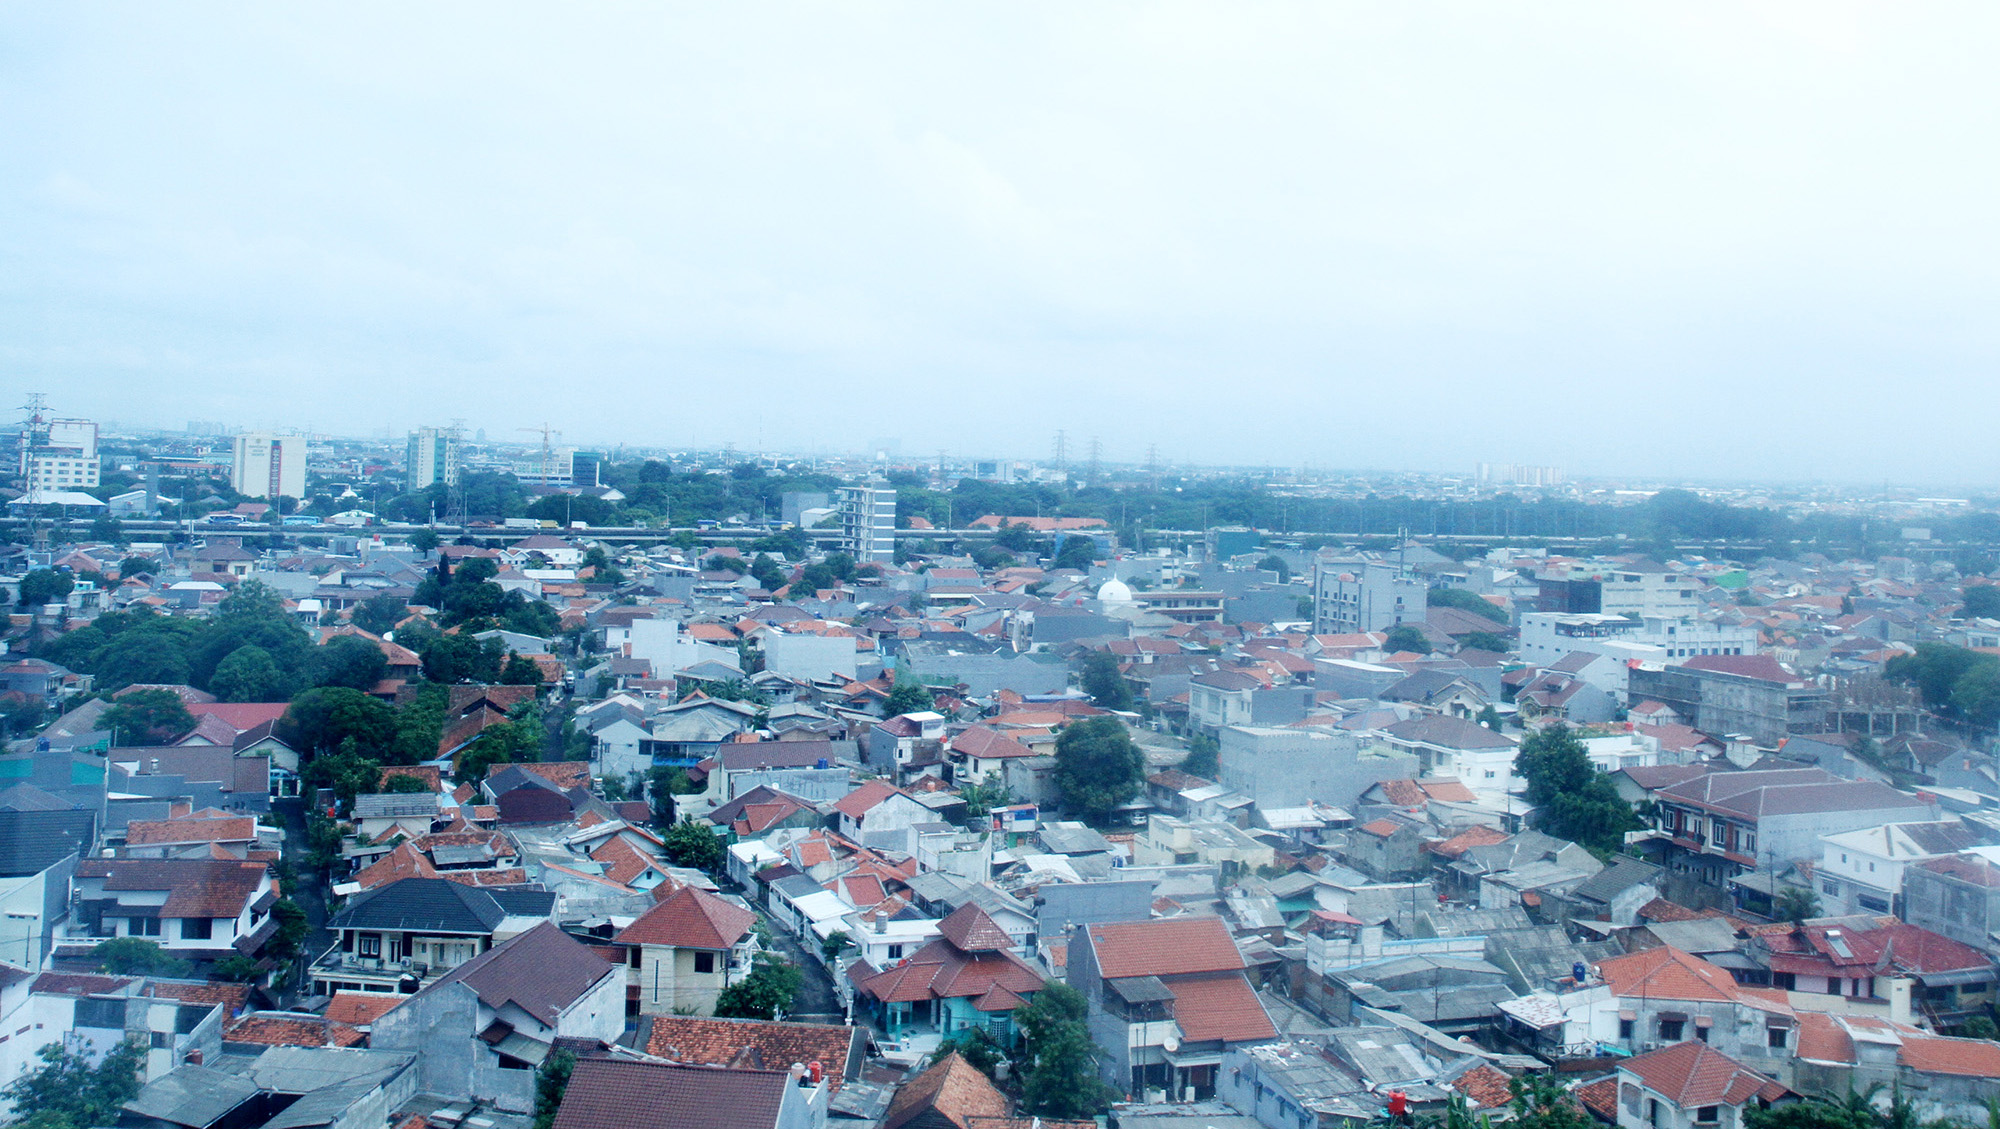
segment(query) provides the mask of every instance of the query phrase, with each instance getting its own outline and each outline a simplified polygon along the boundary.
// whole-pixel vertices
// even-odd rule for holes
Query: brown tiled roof
[[[1905,1067],[1921,1072],[2000,1080],[2000,1043],[1981,1039],[1924,1036],[1904,1039],[1899,1059]]]
[[[31,993],[79,996],[108,994],[120,991],[133,982],[132,978],[117,977],[89,974],[54,972],[44,972],[38,976],[31,986]]]
[[[369,1026],[378,1018],[411,997],[403,994],[341,990],[334,993],[324,1013],[328,1019],[358,1027]]]
[[[938,926],[939,934],[949,941],[959,950],[970,953],[1011,949],[1014,941],[987,914],[974,903],[968,902],[941,920]]]
[[[1478,1104],[1475,1108],[1496,1109],[1505,1107],[1511,1102],[1510,1078],[1505,1073],[1490,1065],[1482,1064],[1468,1071],[1450,1084],[1452,1088]]]
[[[384,767],[381,771],[377,786],[386,792],[389,780],[393,777],[405,776],[417,779],[423,782],[433,791],[442,791],[441,769],[434,765],[396,765]]]
[[[831,1089],[836,1091],[843,1083],[856,1029],[846,1026],[680,1016],[656,1016],[642,1021],[644,1033],[641,1049],[649,1055],[677,1063],[712,1066],[743,1065],[766,1069],[787,1069],[790,1064],[820,1062]]]
[[[1692,1040],[1636,1056],[1618,1064],[1621,1072],[1630,1071],[1652,1090],[1663,1095],[1684,1110],[1715,1105],[1741,1106],[1755,1097],[1770,1103],[1790,1093],[1779,1083],[1699,1041]]]
[[[658,865],[654,859],[640,851],[622,838],[614,836],[592,852],[590,857],[604,866],[606,877],[621,883],[629,883],[649,869]]]
[[[196,1004],[211,1005],[221,1004],[226,1007],[225,1015],[232,1016],[246,1010],[252,987],[248,984],[214,981],[190,982],[167,980],[149,980],[145,994],[158,998],[168,998]]]
[[[127,825],[127,844],[131,846],[196,843],[253,841],[256,836],[256,821],[254,817],[227,817],[223,818],[190,818],[159,820],[132,820]]]
[[[236,917],[252,901],[267,872],[265,863],[196,859],[89,859],[78,865],[78,877],[103,878],[106,891],[168,891],[168,897],[160,911],[161,917]]]
[[[1138,976],[1241,970],[1245,965],[1225,923],[1219,917],[1187,917],[1173,920],[1094,924],[1087,927],[1101,976],[1108,979]]]
[[[705,1129],[771,1129],[776,1123],[789,1077],[785,1071],[732,1069],[586,1057],[576,1063],[552,1129],[664,1129],[697,1125]]]
[[[1615,1125],[1617,1121],[1618,1103],[1618,1084],[1616,1076],[1612,1075],[1576,1087],[1570,1092],[1583,1107],[1602,1121]],[[1484,1066],[1478,1069],[1492,1069]]]
[[[1511,837],[1504,831],[1482,825],[1476,825],[1448,839],[1429,845],[1429,853],[1442,857],[1456,859],[1473,847],[1494,845],[1504,842]]]
[[[476,992],[483,1003],[497,1011],[510,1002],[551,1027],[563,1012],[608,976],[621,974],[622,970],[606,963],[597,953],[546,921],[459,965],[417,994],[418,998],[453,984],[462,984]]]
[[[891,796],[904,794],[901,790],[880,781],[869,781],[843,797],[833,805],[836,810],[853,819],[861,819],[869,811]]]
[[[1599,964],[1599,971],[1615,996],[1692,1001],[1735,1002],[1746,995],[1727,971],[1711,963],[1670,946],[1662,947],[1607,959]]]
[[[936,1125],[939,1119],[959,1129],[972,1129],[976,1118],[1010,1118],[1013,1111],[1008,1099],[976,1068],[954,1051],[898,1090],[881,1125],[881,1129],[898,1129],[911,1124]]]
[[[367,1040],[364,1034],[352,1026],[320,1017],[277,1013],[255,1013],[239,1018],[225,1027],[222,1039],[227,1043],[244,1043],[271,1046],[289,1046],[312,1047],[337,1046],[345,1047],[361,1045]]]
[[[1169,979],[1165,984],[1175,997],[1174,1016],[1177,1024],[1190,1041],[1220,1040],[1232,1042],[1270,1039],[1276,1036],[1275,1028],[1245,976],[1239,971],[1182,976]]]
[[[728,950],[748,932],[756,916],[751,911],[734,905],[716,896],[689,886],[680,889],[661,901],[617,935],[615,940],[624,944],[645,944],[711,950]]]
[[[577,787],[588,787],[590,780],[590,766],[588,761],[566,761],[562,762],[546,762],[496,763],[489,766],[486,778],[491,780],[509,768],[517,768],[546,780],[561,789],[566,790]]]
[[[1637,916],[1650,922],[1664,923],[1697,920],[1703,915],[1689,908],[1670,901],[1664,898],[1656,898],[1643,905],[1637,912]]]

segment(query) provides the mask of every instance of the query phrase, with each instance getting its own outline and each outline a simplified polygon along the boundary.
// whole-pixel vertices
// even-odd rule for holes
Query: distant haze
[[[1260,4],[6,5],[0,21],[0,372],[63,412],[166,427],[197,419],[364,434],[463,417],[500,439],[546,419],[572,442],[846,451],[891,434],[910,452],[1044,457],[1057,427],[1117,461],[1219,462],[1468,471],[1476,461],[1566,465],[1573,473],[1993,482],[2000,379],[1997,24],[1993,5],[1812,3]]]

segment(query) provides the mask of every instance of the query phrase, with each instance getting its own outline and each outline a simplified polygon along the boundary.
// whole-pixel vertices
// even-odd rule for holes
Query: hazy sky
[[[1477,460],[1564,464],[1576,472],[1994,482],[2000,397],[2000,147],[1999,10],[1990,4],[1426,4],[375,4],[371,5],[10,4],[0,9],[0,370],[20,394],[43,389],[61,412],[176,427],[191,419],[365,433],[463,417],[497,438],[546,419],[573,441],[840,451],[899,435],[906,450],[1043,457],[1058,426],[1120,461],[1258,462],[1465,471]]]

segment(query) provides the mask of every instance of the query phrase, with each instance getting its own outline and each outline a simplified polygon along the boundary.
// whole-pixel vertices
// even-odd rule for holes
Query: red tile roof
[[[1237,971],[1182,976],[1168,980],[1165,985],[1175,996],[1174,1016],[1177,1024],[1188,1039],[1195,1041],[1219,1040],[1234,1042],[1276,1038],[1275,1028],[1245,976]]]
[[[789,1078],[785,1070],[730,1069],[603,1058],[585,1058],[577,1062],[553,1123],[553,1129],[662,1129],[669,1126],[699,1126],[703,1129],[768,1129],[777,1124]]]
[[[1495,1109],[1507,1107],[1511,1100],[1510,1080],[1508,1075],[1493,1066],[1482,1064],[1468,1071],[1450,1084],[1453,1088],[1473,1101],[1478,1109]]]
[[[1666,1097],[1683,1110],[1716,1105],[1741,1106],[1755,1097],[1772,1102],[1790,1093],[1783,1085],[1701,1042],[1692,1040],[1636,1056],[1621,1062],[1620,1071],[1634,1074],[1650,1089]]]
[[[730,949],[749,932],[755,916],[750,910],[738,907],[716,896],[690,886],[681,888],[655,906],[619,933],[614,939],[622,944],[643,944],[720,951]]]
[[[224,1043],[244,1043],[268,1046],[297,1046],[301,1047],[356,1046],[366,1042],[366,1036],[353,1026],[319,1016],[307,1016],[284,1013],[254,1013],[240,1018],[225,1027],[223,1037]]]
[[[938,927],[939,933],[961,951],[970,953],[975,952],[1007,950],[1015,947],[1012,938],[975,904],[969,902],[940,920]]]
[[[1219,917],[1187,917],[1173,920],[1094,924],[1086,927],[1101,977],[1110,979],[1150,975],[1159,976],[1243,969],[1244,963],[1225,923]]]
[[[831,1090],[838,1090],[844,1080],[856,1028],[842,1026],[680,1016],[657,1016],[641,1022],[645,1041],[638,1047],[646,1054],[672,1062],[712,1066],[745,1066],[755,1069],[787,1069],[791,1063],[821,1063]]]
[[[324,1013],[328,1019],[359,1027],[369,1026],[378,1018],[411,997],[401,994],[341,990],[334,992]]]
[[[849,793],[834,804],[836,810],[852,819],[859,820],[875,807],[893,795],[906,795],[901,790],[881,781],[869,781]]]
[[[250,842],[256,839],[256,821],[254,817],[229,817],[225,818],[190,818],[159,820],[132,820],[127,825],[126,839],[128,846],[225,842]]]
[[[80,878],[103,878],[106,891],[166,891],[168,895],[160,910],[161,917],[179,918],[196,917],[220,918],[238,916],[254,899],[268,872],[266,863],[207,859],[192,860],[123,858],[86,860],[79,864],[76,874]]]

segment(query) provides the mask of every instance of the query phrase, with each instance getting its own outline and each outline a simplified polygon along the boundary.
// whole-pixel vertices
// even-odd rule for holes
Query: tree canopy
[[[1642,824],[1628,803],[1619,797],[1609,777],[1589,761],[1586,749],[1569,728],[1558,723],[1529,736],[1521,745],[1515,759],[1516,770],[1527,782],[1526,797],[1537,809],[1537,828],[1552,836],[1572,841],[1598,852],[1609,853],[1623,849],[1625,832],[1639,830]]]
[[[1025,1044],[1022,1085],[1024,1111],[1047,1118],[1088,1119],[1103,1111],[1117,1095],[1097,1076],[1098,1051],[1087,1026],[1088,1007],[1082,992],[1053,979],[1036,992],[1031,1002],[1015,1011],[1015,1019],[1022,1032]]]
[[[771,953],[760,953],[750,974],[741,980],[724,988],[717,996],[714,1014],[717,1018],[735,1018],[777,1020],[789,1010],[803,982],[803,974],[799,969],[778,959]]]
[[[165,744],[193,729],[195,722],[181,697],[171,690],[146,689],[126,692],[103,714],[98,724],[113,734],[114,743],[133,746]]]
[[[94,1065],[87,1053],[69,1050],[60,1042],[47,1043],[36,1052],[42,1065],[7,1084],[0,1092],[11,1104],[15,1124],[40,1129],[80,1129],[115,1124],[121,1115],[123,1104],[137,1096],[141,1086],[139,1077],[146,1055],[145,1044],[130,1038],[108,1052]]]
[[[1055,779],[1063,795],[1066,809],[1090,822],[1102,823],[1114,809],[1134,798],[1144,780],[1145,759],[1120,720],[1111,716],[1096,716],[1077,721],[1064,728],[1057,740]]]
[[[1120,670],[1116,657],[1107,651],[1093,651],[1084,659],[1080,677],[1081,687],[1091,697],[1093,704],[1108,710],[1128,711],[1133,708],[1134,700],[1131,688]]]

